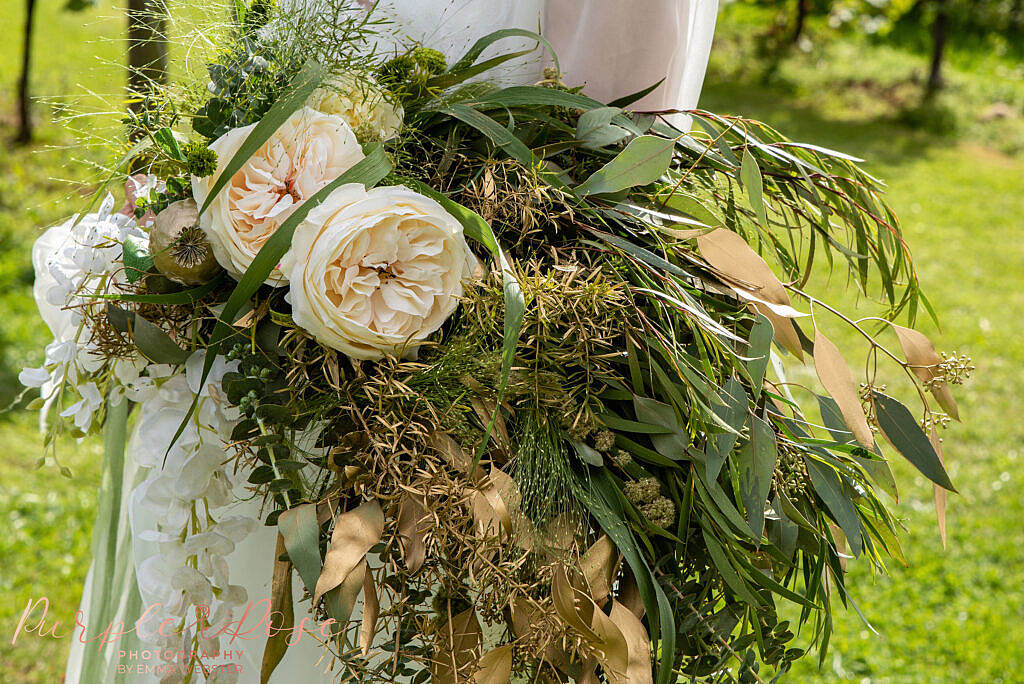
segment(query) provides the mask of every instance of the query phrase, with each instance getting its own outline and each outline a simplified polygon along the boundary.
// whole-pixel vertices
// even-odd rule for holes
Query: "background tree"
[[[163,0],[127,0],[128,64],[128,92],[133,98],[132,107],[133,111],[139,111],[142,105],[144,96],[153,90],[154,86],[165,83],[167,78],[167,8]]]
[[[35,28],[35,16],[37,4],[37,0],[25,0],[25,20],[23,26],[21,63],[17,86],[18,129],[14,141],[23,144],[30,142],[33,136],[33,124],[31,116],[31,83],[32,51]],[[65,6],[65,10],[77,12],[93,6],[96,0],[69,0]]]
[[[778,12],[771,26],[758,40],[761,45],[760,56],[768,67],[768,74],[775,72],[769,62],[783,58],[791,46],[798,45],[807,32],[810,22],[816,18],[832,29],[865,34],[881,40],[895,40],[916,45],[929,55],[928,73],[925,82],[925,97],[930,98],[940,90],[943,84],[943,71],[949,40],[986,40],[994,37],[1004,39],[1010,49],[1024,50],[1024,0],[744,0],[749,4],[776,8]]]
[[[29,82],[31,70],[32,41],[33,41],[36,0],[26,0],[25,9],[25,20],[22,39],[22,53],[21,70],[18,81],[17,93],[18,119],[18,130],[15,140],[20,143],[28,143],[32,137],[32,126],[29,96]]]
[[[934,4],[934,14],[931,27],[932,44],[929,74],[926,85],[925,96],[930,99],[942,86],[942,78],[941,74],[948,34],[949,22],[949,0],[931,0]]]

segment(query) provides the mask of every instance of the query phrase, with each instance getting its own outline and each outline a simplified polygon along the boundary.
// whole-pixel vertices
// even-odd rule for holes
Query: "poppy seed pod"
[[[159,271],[172,280],[190,286],[200,285],[212,279],[220,269],[206,236],[198,224],[198,209],[194,200],[186,199],[171,204],[157,215],[150,232],[150,249],[155,265]]]

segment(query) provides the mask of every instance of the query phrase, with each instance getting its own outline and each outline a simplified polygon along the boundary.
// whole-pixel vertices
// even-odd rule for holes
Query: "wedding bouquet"
[[[543,37],[517,29],[490,34],[452,64],[427,44],[384,53],[372,49],[381,25],[339,3],[329,23],[253,0],[217,35],[203,75],[138,97],[126,117],[131,142],[107,182],[126,182],[123,208],[101,187],[88,211],[46,232],[34,249],[38,306],[54,334],[43,367],[23,371],[23,383],[40,388],[49,459],[57,460],[57,435],[103,432],[106,442],[104,497],[120,496],[130,408],[134,406],[135,534],[158,551],[137,563],[138,606],[155,604],[173,628],[137,637],[183,652],[164,681],[230,681],[230,674],[204,664],[199,647],[218,641],[251,596],[229,576],[227,560],[258,524],[277,529],[277,547],[261,549],[273,591],[260,679],[267,681],[308,617],[329,626],[316,633],[339,680],[366,682],[664,682],[707,677],[758,681],[763,667],[782,674],[803,652],[776,604],[791,601],[820,651],[828,648],[832,601],[848,602],[843,566],[853,556],[882,568],[887,556],[902,560],[897,523],[880,493],[897,494],[880,436],[935,484],[940,511],[950,484],[936,429],[958,413],[950,389],[970,372],[969,358],[940,356],[922,334],[891,321],[929,309],[895,217],[881,196],[882,185],[847,155],[788,140],[761,122],[692,110],[689,132],[665,112],[631,112],[636,96],[605,104],[562,84],[556,58],[537,85],[504,87],[487,80],[487,71],[524,53],[482,55],[503,38],[528,38],[546,53]],[[885,301],[885,317],[853,320],[809,291],[821,259]],[[871,346],[861,383],[818,326],[848,325]],[[101,503],[92,582],[108,585],[119,534]],[[921,392],[917,414],[883,392],[882,364],[912,377]],[[784,359],[812,362],[824,392],[787,381]],[[260,519],[232,514],[232,503],[257,501]],[[889,330],[901,353],[878,340]]]

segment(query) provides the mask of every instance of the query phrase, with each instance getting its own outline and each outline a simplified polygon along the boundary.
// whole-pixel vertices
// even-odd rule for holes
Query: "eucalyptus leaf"
[[[855,556],[859,555],[862,545],[860,521],[854,504],[852,500],[853,493],[845,486],[836,472],[826,465],[812,458],[805,458],[812,485],[814,489],[843,531],[850,546],[851,553]]]
[[[771,344],[774,337],[774,329],[769,319],[759,313],[749,335],[749,349],[748,354],[749,358],[745,363],[747,370],[751,377],[752,388],[755,399],[759,396],[764,380],[766,369],[770,358]]]
[[[751,205],[758,217],[760,224],[765,227],[769,226],[763,196],[763,181],[761,172],[757,162],[750,153],[748,148],[744,148],[740,175],[743,186]]]
[[[125,334],[130,333],[133,320],[135,314],[109,302],[106,306],[106,311],[109,322],[117,331]]]
[[[154,266],[154,261],[151,255],[143,248],[132,239],[126,239],[122,244],[122,262],[125,268],[125,273],[129,283],[134,283],[138,281],[150,271]]]
[[[322,567],[319,546],[319,526],[317,522],[316,504],[306,503],[282,512],[278,518],[278,528],[283,537],[289,557],[308,591],[312,595],[315,591]]]
[[[185,157],[176,138],[174,131],[168,127],[162,127],[153,133],[153,138],[156,143],[168,156],[177,161],[181,162],[185,162]]]
[[[828,396],[816,395],[823,423],[826,429],[837,442],[859,446],[852,434],[848,429],[845,423],[840,410],[834,399]],[[861,465],[868,474],[880,487],[898,501],[898,493],[896,481],[888,462],[881,457],[881,453],[876,445],[873,452],[879,457],[874,458],[853,453],[852,457]],[[866,450],[861,454],[867,454]]]
[[[649,184],[659,179],[668,169],[672,160],[675,141],[652,135],[643,135],[634,139],[614,158],[595,172],[575,189],[580,196],[614,193],[630,188]]]
[[[628,131],[611,123],[612,119],[621,114],[621,109],[614,107],[605,107],[585,111],[579,118],[576,130],[576,139],[584,143],[584,147],[591,149],[597,149],[620,141],[629,135]]]
[[[677,461],[687,459],[686,448],[688,444],[688,437],[679,422],[675,409],[669,405],[649,398],[636,396],[632,399],[638,419],[645,423],[658,425],[670,431],[670,434],[651,434],[650,439],[658,453],[667,458]]]
[[[709,484],[717,479],[722,466],[738,439],[737,431],[743,426],[749,400],[741,384],[733,375],[719,392],[722,403],[712,408],[725,424],[736,427],[736,432],[727,432],[713,433],[709,435],[705,447],[705,458],[706,480]]]
[[[736,452],[735,460],[739,473],[740,492],[746,512],[751,531],[756,539],[760,539],[763,531],[765,508],[778,455],[775,434],[770,425],[756,416],[749,416],[749,436]]]
[[[927,478],[937,485],[949,491],[956,491],[938,455],[917,421],[906,406],[885,394],[873,391],[873,400],[879,427],[890,443]]]
[[[586,444],[576,440],[572,440],[571,443],[580,459],[591,466],[601,467],[605,464],[601,454],[593,448]]]
[[[135,344],[141,354],[154,363],[178,365],[184,364],[192,353],[179,347],[162,329],[139,315],[135,315],[132,328],[134,335]]]
[[[729,560],[722,546],[714,536],[707,529],[703,529],[703,535],[708,552],[715,567],[721,575],[726,585],[743,601],[754,607],[759,607],[763,603],[759,599],[741,578],[736,569]]]

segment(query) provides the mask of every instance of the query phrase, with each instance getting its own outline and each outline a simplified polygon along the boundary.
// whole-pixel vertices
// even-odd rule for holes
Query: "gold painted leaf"
[[[646,611],[635,576],[627,564],[624,569],[620,584],[619,594],[617,600],[634,614],[637,618],[642,619]]]
[[[314,606],[324,594],[342,584],[353,570],[362,562],[369,549],[380,540],[384,525],[384,515],[378,503],[373,500],[362,504],[357,508],[342,514],[337,518],[329,547],[326,554],[322,571],[316,585],[313,601]]]
[[[859,443],[867,449],[872,449],[874,445],[873,436],[866,419],[850,369],[838,348],[819,331],[815,331],[814,344],[814,360],[816,372],[822,385],[835,401],[839,408],[845,423]]]
[[[397,529],[404,561],[410,573],[414,574],[419,571],[425,561],[426,551],[424,536],[421,530],[422,525],[428,514],[421,504],[408,494],[403,496],[400,504],[397,522]]]
[[[459,444],[449,434],[442,432],[433,432],[430,436],[429,440],[433,448],[447,460],[452,467],[464,473],[468,473],[473,465],[473,458],[463,450]]]
[[[946,548],[947,535],[946,520],[946,490],[938,485],[933,484],[936,513],[941,542],[944,549]],[[939,459],[940,463],[945,467],[944,457],[940,438],[934,425],[930,426],[929,440]]]
[[[494,649],[483,655],[479,661],[478,668],[474,678],[475,684],[509,684],[511,676],[513,649],[511,645],[506,645]]]
[[[776,305],[789,306],[790,301],[785,289],[764,260],[748,244],[738,233],[721,228],[697,237],[698,248],[706,261],[735,285],[762,300]]]
[[[574,586],[569,579],[564,566],[558,566],[552,576],[552,596],[556,611],[561,619],[570,627],[576,630],[595,651],[594,655],[598,659],[610,682],[628,682],[620,677],[628,676],[629,650],[626,638],[615,621],[603,612],[585,591]]]
[[[511,608],[511,625],[513,633],[517,638],[524,638],[538,631],[549,632],[552,619],[557,621],[558,617],[547,610],[549,604],[545,603],[543,607],[537,606],[520,596],[514,599]],[[556,643],[549,643],[542,656],[543,660],[565,673],[569,668],[569,660],[564,650]]]
[[[931,381],[937,374],[938,365],[942,360],[931,341],[923,334],[915,330],[892,324],[893,329],[896,334],[907,361],[916,377],[923,383]],[[944,382],[938,382],[931,387],[931,391],[936,400],[945,412],[955,420],[960,420],[956,402],[948,385]]]
[[[611,594],[613,581],[617,573],[618,555],[616,548],[606,533],[600,537],[587,551],[580,560],[580,566],[590,588],[591,595],[595,602],[602,604]]]
[[[436,684],[454,684],[468,679],[465,675],[467,669],[475,660],[475,653],[482,640],[482,632],[474,609],[470,608],[462,613],[449,618],[439,629],[435,637],[435,652],[432,667],[432,677],[430,681]]]
[[[294,623],[294,610],[292,592],[292,565],[289,560],[281,560],[282,556],[287,559],[287,552],[283,536],[278,533],[272,582],[270,624],[267,631],[270,635],[265,644],[261,666],[260,683],[266,684],[272,673],[283,658],[288,648],[288,642]]]
[[[337,624],[332,625],[332,633],[337,634],[347,625],[364,584],[365,576],[368,572],[366,560],[362,559],[346,577],[340,585],[326,592],[324,596],[324,602],[329,616],[335,620]]]
[[[790,307],[790,300],[786,290],[767,264],[747,243],[740,235],[724,228],[720,228],[697,238],[698,248],[706,261],[729,280],[735,290],[741,290],[760,301],[750,301],[749,306],[772,321],[776,341],[799,360],[804,360],[799,337],[790,316],[781,315]]]
[[[623,677],[617,677],[608,672],[609,684],[653,684],[650,638],[640,619],[630,610],[622,604],[613,600],[609,618],[619,629],[625,641],[628,655],[625,673]]]
[[[497,467],[492,467],[490,475],[471,496],[471,503],[479,532],[484,536],[493,536],[512,532],[512,511],[519,505],[518,489],[513,479]]]
[[[596,644],[599,640],[599,636],[592,629],[591,624],[595,608],[592,601],[589,603],[582,601],[578,591],[573,587],[563,566],[559,566],[554,571],[552,579],[552,599],[556,612],[563,621],[589,641]]]
[[[494,426],[491,432],[491,438],[499,450],[506,454],[511,454],[511,443],[508,431],[503,415],[495,402],[477,397],[470,397],[470,403],[481,423],[486,428],[494,419]]]
[[[376,626],[380,610],[379,602],[372,574],[367,568],[362,582],[363,596],[363,610],[359,636],[361,652],[364,657],[369,654],[376,631]]]

